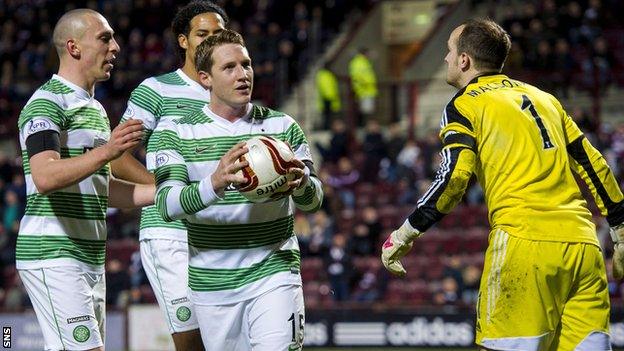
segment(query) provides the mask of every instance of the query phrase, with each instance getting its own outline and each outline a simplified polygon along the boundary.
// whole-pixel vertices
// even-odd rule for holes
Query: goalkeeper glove
[[[624,223],[620,224],[620,225],[610,228],[610,232],[612,239],[614,243],[614,251],[612,259],[613,277],[616,279],[622,279],[624,276]]]
[[[412,247],[413,240],[424,234],[412,227],[407,219],[400,228],[392,232],[383,244],[381,259],[384,266],[392,273],[401,276],[405,276],[406,272],[400,261],[409,251]]]

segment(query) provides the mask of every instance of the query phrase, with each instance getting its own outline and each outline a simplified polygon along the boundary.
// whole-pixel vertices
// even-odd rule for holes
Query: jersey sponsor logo
[[[213,149],[215,145],[209,145],[211,146],[203,147],[197,147],[195,148],[195,152],[199,154],[209,150]]]
[[[188,307],[184,306],[180,306],[176,311],[176,316],[180,321],[185,322],[189,320],[191,316],[191,311]]]
[[[75,340],[79,342],[83,342],[87,341],[90,337],[90,330],[84,325],[80,325],[73,329],[73,336]]]
[[[67,324],[70,324],[78,322],[84,322],[90,320],[90,316],[88,315],[82,315],[84,316],[72,317],[67,319]]]
[[[89,118],[88,116],[80,115],[76,115],[72,118],[72,122],[75,123],[83,123]]]
[[[171,303],[173,305],[185,302],[187,302],[190,300],[186,297],[182,297],[184,298],[180,298],[172,300]]]
[[[156,163],[156,167],[160,167],[166,165],[169,161],[169,157],[167,154],[163,153],[160,153],[156,155],[156,160],[155,158]]]
[[[27,132],[29,135],[41,131],[46,130],[51,128],[51,125],[49,121],[42,119],[34,119],[30,121],[29,120],[28,125]]]
[[[131,106],[127,106],[127,107],[123,115],[125,117],[128,119],[131,118],[135,115],[135,111],[134,110]]]

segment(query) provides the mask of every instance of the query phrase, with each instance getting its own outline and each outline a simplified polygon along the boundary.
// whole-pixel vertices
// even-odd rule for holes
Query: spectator
[[[332,122],[335,118],[336,114],[340,112],[341,108],[341,98],[337,79],[333,72],[330,69],[327,63],[317,72],[316,79],[316,83],[318,98],[318,108],[322,115],[323,119],[321,129],[329,129]]]
[[[381,285],[379,277],[381,264],[378,260],[371,260],[369,265],[366,270],[362,275],[356,286],[355,290],[353,293],[352,300],[359,302],[369,302],[376,301],[379,299],[381,292]]]
[[[616,61],[612,53],[609,49],[607,41],[602,37],[595,39],[592,47],[591,56],[583,61],[582,64],[583,77],[588,88],[593,89],[597,89],[604,93],[609,84],[612,82],[612,70]]]
[[[354,169],[354,167],[350,159],[346,157],[341,157],[338,162],[338,170],[336,174],[329,177],[328,181],[326,182],[336,190],[343,206],[347,209],[354,209],[355,205],[355,199],[354,188],[356,184],[360,179],[360,175],[358,171]]]
[[[332,297],[336,301],[345,301],[349,299],[350,289],[349,285],[351,277],[351,255],[347,247],[347,240],[344,234],[340,233],[336,233],[332,239],[332,243],[326,251],[324,255],[324,262],[329,278],[330,284],[334,293]]]
[[[317,142],[315,145],[319,151],[322,157],[324,162],[328,162],[333,163],[337,162],[340,158],[348,156],[348,147],[349,137],[346,125],[343,120],[337,119],[332,122],[332,132],[329,147],[325,147]]]
[[[375,120],[368,120],[366,127],[366,133],[361,148],[365,156],[362,176],[363,174],[363,181],[373,183],[377,182],[379,173],[380,163],[383,158],[387,157],[386,150],[386,144],[379,123]]]
[[[461,299],[463,303],[469,306],[473,306],[476,305],[478,298],[478,293],[481,275],[481,271],[476,265],[470,265],[463,270],[462,275],[463,288],[461,292]]]
[[[370,237],[370,233],[368,228],[365,224],[359,223],[353,228],[353,232],[349,239],[349,243],[348,246],[351,252],[356,256],[368,256],[373,254],[375,249],[374,244]]]
[[[130,287],[130,279],[120,260],[113,258],[108,261],[106,265],[106,298],[107,304],[114,305],[119,308],[123,308],[125,304],[121,303],[125,299],[124,295],[127,294]]]
[[[357,124],[360,126],[364,125],[364,122],[375,112],[376,98],[378,94],[377,79],[374,69],[369,56],[369,49],[362,47],[358,51],[354,56],[349,63],[349,75],[351,79],[351,87],[358,104],[358,109]]]

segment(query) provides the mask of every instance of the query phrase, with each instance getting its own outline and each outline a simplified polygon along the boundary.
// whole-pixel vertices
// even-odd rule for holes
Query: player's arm
[[[610,226],[614,227],[624,222],[624,196],[611,170],[603,156],[591,144],[584,136],[580,136],[567,145],[567,151],[570,156],[572,169],[579,175],[588,186],[602,215],[605,216]]]
[[[434,181],[417,203],[417,207],[400,228],[392,233],[383,244],[382,251],[382,261],[385,267],[391,272],[398,275],[405,275],[406,272],[399,260],[408,253],[412,246],[412,241],[417,238],[449,212],[459,203],[466,189],[473,172],[476,160],[477,144],[471,122],[459,112],[451,102],[446,108],[442,128],[441,135],[443,146],[441,153],[442,159]]]
[[[142,121],[146,132],[145,141],[152,135],[157,123],[157,119],[162,113],[163,99],[160,92],[160,84],[152,78],[144,81],[131,93],[127,107],[121,119],[122,122],[133,119]],[[144,165],[135,158],[132,154],[132,150],[127,150],[123,155],[111,163],[111,169],[114,176],[127,181],[140,184],[155,184],[155,179],[153,174],[146,169]]]
[[[141,184],[133,183],[112,177],[111,176],[109,183],[109,206],[119,208],[133,208],[146,206],[154,204],[155,192],[155,184]]]
[[[611,228],[611,235],[614,242],[614,252],[612,260],[613,266],[613,276],[617,279],[624,278],[624,196],[609,166],[604,158],[584,136],[574,121],[559,105],[560,110],[563,116],[568,152],[572,170],[580,176],[589,188],[602,215],[605,216]]]
[[[566,147],[572,160],[571,164],[574,171],[581,176],[583,180],[589,187],[594,197],[596,203],[601,212],[606,218],[611,228],[610,231],[612,239],[614,243],[614,253],[612,259],[613,268],[612,271],[614,278],[619,279],[624,278],[624,197],[611,170],[603,156],[591,144],[584,136],[579,136]]]
[[[234,174],[246,166],[247,162],[236,163],[237,158],[248,151],[241,142],[235,146],[222,157],[217,168],[214,173],[198,182],[190,182],[185,161],[180,150],[180,140],[175,130],[162,130],[158,138],[156,158],[156,198],[155,203],[158,211],[164,221],[171,221],[181,219],[200,211],[206,208],[221,198],[226,187],[233,183],[237,184],[245,182],[244,177]]]
[[[323,193],[322,184],[316,173],[309,147],[306,137],[299,125],[294,120],[286,132],[286,140],[293,149],[297,159],[302,161],[303,176],[298,187],[293,190],[292,197],[294,203],[297,208],[305,212],[316,212],[321,206],[323,198]]]
[[[308,213],[317,211],[321,206],[323,198],[323,193],[322,184],[315,171],[312,161],[304,160],[303,162],[305,166],[304,171],[304,175],[302,185],[294,190],[292,194],[292,198],[297,208]]]
[[[112,132],[110,139],[105,145],[97,147],[79,156],[68,158],[60,158],[60,132],[52,129],[40,131],[29,136],[26,140],[26,144],[33,181],[39,192],[43,194],[47,194],[77,183],[99,170],[112,160],[118,157],[126,150],[133,147],[139,143],[143,135],[141,122],[129,122],[118,125]]]
[[[111,162],[111,169],[113,174],[116,178],[139,184],[155,184],[155,179],[154,174],[148,171],[145,166],[134,157],[131,150],[125,152],[118,158]]]

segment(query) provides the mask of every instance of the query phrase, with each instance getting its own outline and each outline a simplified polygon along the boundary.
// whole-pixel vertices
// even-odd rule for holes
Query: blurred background
[[[255,75],[254,102],[289,113],[305,128],[325,190],[323,209],[313,215],[297,214],[294,228],[301,244],[306,313],[305,346],[327,349],[384,349],[388,347],[453,349],[474,349],[474,310],[489,229],[481,188],[473,181],[460,205],[418,241],[404,263],[409,275],[402,279],[391,277],[381,266],[379,257],[382,240],[407,217],[432,180],[439,163],[437,131],[443,108],[456,91],[445,83],[446,42],[452,29],[469,17],[488,16],[499,21],[511,36],[514,43],[504,71],[512,77],[530,83],[554,94],[605,157],[624,186],[624,18],[624,2],[618,0],[540,1],[390,0],[220,0],[230,19],[228,27],[242,33],[252,58]],[[56,72],[58,61],[51,43],[51,33],[56,20],[66,11],[80,6],[99,10],[109,21],[121,48],[111,80],[97,85],[96,96],[106,108],[113,126],[118,123],[131,91],[145,78],[177,69],[176,43],[169,27],[173,14],[185,1],[160,0],[104,1],[0,0],[0,312],[0,324],[12,327],[14,350],[33,350],[42,348],[41,334],[26,293],[15,270],[15,243],[20,219],[25,208],[25,187],[17,136],[17,119],[20,111],[34,90]],[[107,272],[107,350],[165,350],[173,348],[152,291],[142,269],[138,247],[138,211],[110,210],[108,216]],[[615,348],[624,347],[623,285],[610,278],[612,310],[612,337]],[[591,203],[607,262],[612,254],[608,226]]]

